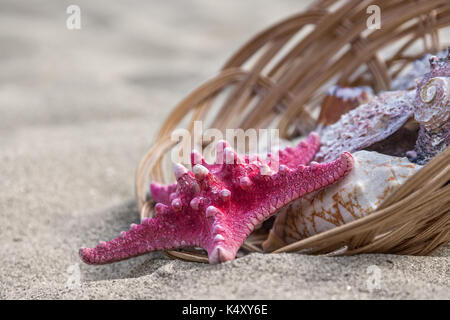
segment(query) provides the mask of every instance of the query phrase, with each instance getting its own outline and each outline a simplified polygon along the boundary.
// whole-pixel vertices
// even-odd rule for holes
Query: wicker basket
[[[148,195],[149,181],[171,182],[173,174],[169,170],[170,159],[167,155],[177,143],[170,140],[171,131],[183,126],[192,132],[194,119],[203,121],[205,127],[223,129],[230,128],[261,128],[278,127],[283,138],[291,138],[314,129],[317,116],[325,90],[334,84],[353,86],[366,85],[377,91],[389,89],[391,81],[413,61],[430,52],[436,52],[446,47],[439,40],[446,27],[450,26],[450,2],[446,0],[390,0],[378,1],[382,16],[382,24],[380,30],[368,30],[366,24],[367,14],[366,10],[372,1],[350,0],[324,0],[316,2],[306,11],[293,16],[261,32],[239,49],[225,64],[219,74],[193,91],[177,106],[164,123],[153,146],[143,158],[138,168],[136,182],[137,199],[142,218],[152,216],[154,204]],[[290,252],[302,250],[314,254],[349,254],[376,252],[403,254],[426,255],[450,241],[450,159],[450,148],[446,149],[402,186],[374,212],[366,217],[286,246],[274,252]],[[171,256],[191,261],[208,262],[204,254],[183,250],[166,252]],[[261,251],[259,246],[265,237],[261,235],[253,235],[247,239],[242,248],[248,251]]]

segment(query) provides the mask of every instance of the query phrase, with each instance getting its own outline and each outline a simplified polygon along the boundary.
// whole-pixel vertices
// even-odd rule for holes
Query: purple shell
[[[387,138],[403,126],[413,113],[414,91],[393,91],[381,93],[370,101],[343,115],[339,121],[322,129],[320,133],[322,145],[316,156],[315,160],[320,162],[333,160],[338,158],[340,154],[344,151],[352,152],[364,149],[377,142]]]

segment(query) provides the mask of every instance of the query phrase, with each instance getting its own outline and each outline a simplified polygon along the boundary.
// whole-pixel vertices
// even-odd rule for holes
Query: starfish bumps
[[[288,148],[278,152],[279,170],[271,170],[275,156],[269,154],[266,162],[256,157],[240,157],[224,140],[218,143],[216,153],[216,163],[208,164],[199,153],[193,152],[191,159],[193,167],[192,172],[179,164],[175,164],[174,171],[177,180],[176,185],[162,186],[152,185],[152,195],[156,202],[154,218],[146,218],[138,225],[132,224],[130,229],[111,241],[99,243],[95,248],[82,248],[79,253],[82,260],[89,264],[104,264],[122,260],[157,250],[165,250],[192,246],[204,248],[207,252],[210,263],[218,263],[234,259],[239,248],[255,227],[274,214],[280,209],[298,198],[334,183],[348,174],[353,167],[353,159],[350,153],[343,152],[338,160],[323,164],[315,163],[306,166],[313,158],[319,147],[319,137],[315,134],[311,134],[306,141],[301,142],[296,148]]]

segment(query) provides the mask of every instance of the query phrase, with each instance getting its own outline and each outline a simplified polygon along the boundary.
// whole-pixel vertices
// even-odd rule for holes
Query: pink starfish
[[[94,248],[81,248],[79,253],[82,260],[89,264],[104,264],[126,259],[153,251],[192,246],[204,248],[207,252],[210,263],[218,263],[234,259],[238,250],[243,242],[256,226],[274,214],[281,208],[300,197],[323,188],[334,183],[349,173],[353,165],[353,157],[347,152],[342,153],[339,159],[325,164],[312,163],[309,167],[302,164],[311,161],[318,147],[317,135],[312,135],[296,148],[280,151],[280,166],[278,172],[272,171],[269,166],[258,160],[252,161],[247,157],[239,157],[226,142],[218,142],[216,162],[222,160],[222,164],[209,165],[195,153],[192,158],[202,163],[193,165],[193,172],[188,171],[184,166],[175,163],[174,170],[177,181],[176,191],[169,194],[173,187],[171,186],[159,193],[157,197],[165,203],[157,203],[155,207],[155,217],[148,219],[144,219],[140,225],[132,224],[129,231],[122,232],[120,236],[108,242],[101,242]]]

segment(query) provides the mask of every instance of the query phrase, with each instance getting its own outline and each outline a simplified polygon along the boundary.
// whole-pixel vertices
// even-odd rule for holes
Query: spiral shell
[[[420,125],[419,134],[416,143],[414,151],[407,154],[410,160],[421,165],[425,164],[438,154],[447,148],[450,143],[450,125],[449,121],[450,117],[450,47],[447,57],[440,59],[434,56],[430,58],[431,71],[425,75],[418,85],[414,102],[414,115],[415,119]]]
[[[428,129],[431,130],[440,127],[447,122],[450,117],[450,77],[435,77],[428,80],[425,84],[418,88],[416,95],[416,107],[414,111],[414,116],[417,121]]]

